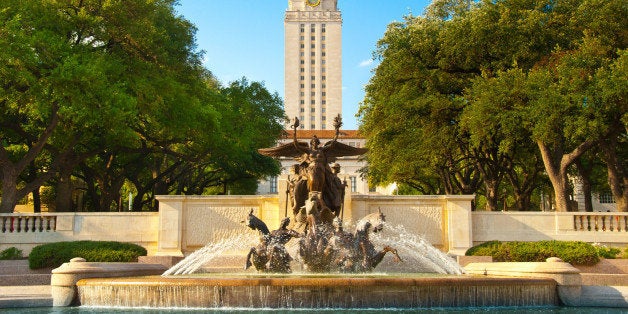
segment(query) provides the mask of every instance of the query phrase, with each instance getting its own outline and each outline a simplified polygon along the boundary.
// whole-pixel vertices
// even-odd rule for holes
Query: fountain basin
[[[506,306],[511,307],[536,306],[555,306],[559,304],[555,280],[536,278],[503,278],[480,276],[427,276],[418,274],[346,275],[312,276],[294,275],[260,276],[245,275],[239,276],[232,274],[202,276],[141,277],[119,278],[97,278],[83,279],[77,282],[80,304],[88,306],[117,307],[198,308],[402,308]]]

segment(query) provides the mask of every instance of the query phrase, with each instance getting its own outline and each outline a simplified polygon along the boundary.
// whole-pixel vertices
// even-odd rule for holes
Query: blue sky
[[[180,0],[177,12],[197,26],[197,49],[205,51],[205,66],[224,84],[245,77],[250,81],[262,81],[269,91],[278,93],[283,100],[284,88],[284,65],[283,61],[284,45],[284,13],[288,6],[288,0]],[[371,58],[377,42],[383,35],[388,24],[394,21],[401,21],[406,14],[422,15],[425,8],[430,2],[429,0],[339,0],[338,4],[343,20],[343,70],[343,129],[357,129],[357,122],[355,116],[364,97],[364,86],[369,80],[376,65]]]

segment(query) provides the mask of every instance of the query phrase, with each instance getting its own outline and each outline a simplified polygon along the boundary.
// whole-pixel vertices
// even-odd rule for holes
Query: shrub
[[[20,259],[24,256],[22,255],[23,251],[19,249],[14,247],[10,247],[0,252],[0,260],[13,260]]]
[[[617,248],[609,247],[602,245],[597,245],[593,247],[595,247],[599,256],[606,259],[615,259],[622,252],[621,250]]]
[[[590,244],[584,242],[574,241],[552,241],[522,242],[516,241],[510,242],[490,241],[468,249],[465,255],[469,256],[473,255],[478,256],[492,256],[494,261],[499,262],[541,262],[550,257],[559,257],[564,261],[576,265],[595,265],[599,260],[598,251]]]
[[[136,244],[107,241],[77,241],[73,242],[60,242],[52,243],[36,246],[31,252],[29,256],[29,266],[31,269],[46,268],[55,268],[75,257],[81,257],[90,262],[136,262],[138,256],[143,256],[147,254],[146,249]]]

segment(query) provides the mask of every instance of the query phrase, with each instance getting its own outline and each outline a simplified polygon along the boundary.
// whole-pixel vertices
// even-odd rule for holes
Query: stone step
[[[38,269],[33,270],[29,268],[28,260],[2,260],[0,263],[0,275],[5,275],[28,274],[50,274],[51,270],[50,268]]]
[[[22,286],[45,285],[49,285],[51,281],[51,273],[47,274],[24,274],[4,275],[0,275],[0,286]]]
[[[593,266],[588,266],[574,265],[583,273],[589,273],[612,274],[628,274],[628,259],[601,259],[600,262]]]
[[[628,286],[628,274],[610,274],[588,273],[581,273],[582,281],[582,285],[597,286]]]

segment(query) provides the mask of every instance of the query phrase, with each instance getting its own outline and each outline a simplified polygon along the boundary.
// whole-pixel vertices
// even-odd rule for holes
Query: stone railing
[[[600,213],[594,212],[588,212],[586,213],[574,213],[573,218],[573,226],[575,231],[593,231],[616,232],[628,232],[628,213],[614,212],[604,212]]]
[[[493,240],[508,241],[530,241],[549,240],[580,241],[618,246],[625,246],[628,242],[627,230],[628,213],[616,212],[485,212],[479,211],[473,213],[472,231],[474,244]]]
[[[65,241],[78,241],[82,240],[131,242],[144,246],[151,253],[157,248],[157,228],[159,220],[159,212],[58,212],[56,213],[43,213],[39,214],[25,213],[0,214],[0,251],[10,247],[15,247],[22,250],[24,255],[28,255],[33,247],[41,244]]]
[[[27,214],[22,213],[18,214],[0,214],[0,233],[19,233],[52,232],[56,231],[57,215],[41,214]]]

